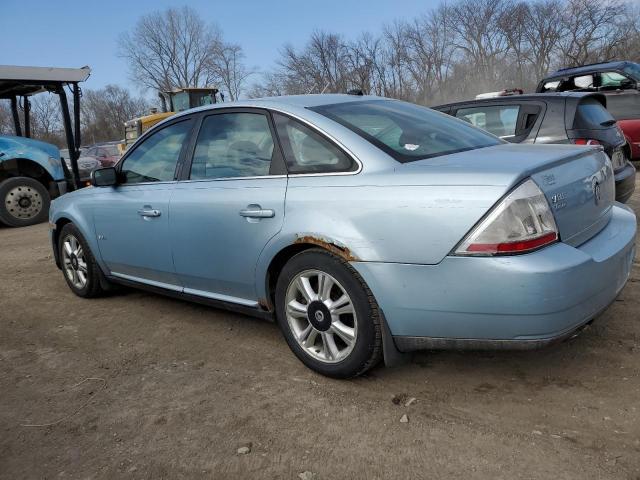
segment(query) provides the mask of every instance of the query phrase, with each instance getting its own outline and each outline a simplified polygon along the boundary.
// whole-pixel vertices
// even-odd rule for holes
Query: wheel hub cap
[[[323,332],[328,330],[331,326],[331,313],[325,304],[320,301],[312,301],[307,308],[307,316],[310,324],[317,330]]]
[[[5,205],[7,212],[15,218],[23,220],[32,218],[38,215],[42,209],[42,198],[39,192],[28,186],[23,185],[14,188],[8,192],[5,198]]]

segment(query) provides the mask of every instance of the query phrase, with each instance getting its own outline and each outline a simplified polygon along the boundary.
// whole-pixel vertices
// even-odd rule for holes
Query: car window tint
[[[544,83],[541,91],[544,92],[552,92],[557,90],[560,84],[560,80],[552,80],[554,81],[549,81]]]
[[[428,108],[404,102],[392,100],[360,100],[316,107],[310,109],[326,116],[352,130],[400,162],[406,162],[423,159],[500,144],[499,140],[483,131]]]
[[[268,175],[274,148],[274,143],[267,118],[264,114],[256,113],[226,113],[207,116],[204,120],[198,137],[193,159],[190,179],[205,179],[262,176]]]
[[[604,107],[600,102],[593,98],[584,98],[578,106],[574,120],[573,129],[593,129],[610,128],[615,121],[610,113]]]
[[[455,116],[462,119],[499,137],[512,136],[516,134],[516,128],[520,107],[516,105],[506,105],[502,106],[484,106],[458,109]]]
[[[125,183],[153,182],[174,180],[175,172],[183,144],[191,127],[191,120],[187,120],[167,126],[158,131],[153,133],[134,148],[124,161],[121,172]]]
[[[320,173],[341,172],[354,170],[356,166],[350,158],[339,148],[316,132],[299,122],[283,115],[274,114],[278,134],[281,140],[289,173]]]

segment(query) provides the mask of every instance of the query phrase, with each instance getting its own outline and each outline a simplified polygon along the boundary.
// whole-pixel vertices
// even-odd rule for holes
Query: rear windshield
[[[599,129],[612,127],[611,126],[616,122],[612,116],[603,106],[599,101],[593,98],[586,98],[579,103],[574,121],[573,128],[576,129]]]
[[[464,122],[423,107],[403,102],[391,100],[367,100],[319,106],[311,109],[347,127],[390,155],[400,162],[407,162],[497,145],[505,142]]]

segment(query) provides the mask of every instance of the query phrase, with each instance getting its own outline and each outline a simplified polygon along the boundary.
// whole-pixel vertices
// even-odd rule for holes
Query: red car
[[[623,132],[630,147],[631,160],[640,161],[640,64],[626,61],[614,61],[571,68],[560,69],[541,81],[536,89],[537,93],[559,91],[597,91],[606,95],[607,99],[607,109],[617,121]]]
[[[89,157],[98,161],[101,168],[113,166],[119,159],[120,155],[117,145],[112,143],[106,143],[104,144],[96,144],[87,148],[82,154],[82,157]]]

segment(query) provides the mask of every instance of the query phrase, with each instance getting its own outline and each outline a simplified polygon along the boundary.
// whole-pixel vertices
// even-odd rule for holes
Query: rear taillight
[[[598,140],[594,139],[577,138],[572,140],[574,144],[579,145],[601,145],[601,144]]]
[[[455,251],[456,255],[511,255],[529,252],[558,241],[558,231],[553,214],[544,195],[534,181],[529,179],[518,186],[490,211],[482,221],[468,234]]]

